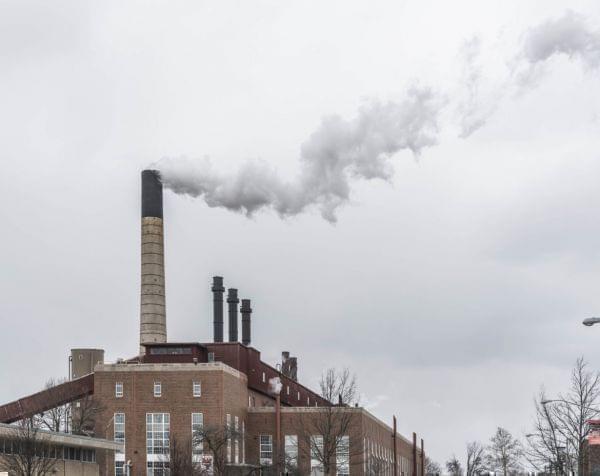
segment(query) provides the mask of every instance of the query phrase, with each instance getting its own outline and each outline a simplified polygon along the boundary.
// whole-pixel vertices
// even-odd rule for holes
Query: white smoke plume
[[[524,33],[517,53],[508,56],[491,75],[481,59],[500,58],[499,50],[484,51],[483,41],[478,36],[464,43],[461,54],[463,68],[458,87],[442,93],[425,87],[412,87],[407,91],[405,99],[399,102],[372,101],[362,106],[354,119],[345,119],[336,115],[325,117],[319,126],[301,146],[298,173],[293,180],[283,180],[271,166],[260,161],[248,161],[234,174],[221,174],[213,169],[209,159],[163,158],[152,166],[161,171],[164,184],[176,193],[202,198],[210,207],[220,207],[250,216],[261,210],[272,209],[282,217],[290,217],[316,207],[327,221],[336,222],[336,211],[349,201],[353,181],[363,179],[378,179],[389,181],[393,174],[392,157],[402,150],[408,150],[417,156],[424,148],[436,145],[438,138],[441,112],[446,106],[445,97],[453,97],[452,109],[456,112],[460,137],[467,138],[485,124],[506,98],[519,96],[537,85],[545,72],[545,67],[554,56],[563,54],[572,60],[578,59],[590,70],[596,70],[600,64],[600,32],[590,29],[581,15],[568,10],[562,17],[544,22]]]
[[[349,201],[352,180],[369,179],[390,180],[393,174],[391,159],[400,150],[409,150],[417,156],[423,148],[437,144],[439,114],[444,105],[442,97],[429,88],[416,86],[409,89],[404,100],[400,102],[387,102],[373,101],[361,107],[353,119],[348,120],[336,115],[325,117],[319,126],[301,146],[298,176],[292,181],[283,181],[269,165],[258,161],[247,162],[233,175],[222,175],[214,171],[209,160],[195,161],[183,158],[164,158],[152,166],[160,170],[164,185],[176,193],[202,198],[210,207],[221,207],[250,216],[261,209],[273,209],[282,217],[292,216],[316,206],[327,221],[336,222],[336,210]]]
[[[600,31],[591,29],[583,16],[572,11],[566,11],[561,17],[546,21],[526,31],[517,53],[504,62],[504,70],[496,71],[493,80],[483,74],[481,58],[484,53],[482,41],[477,37],[465,43],[461,51],[463,62],[463,72],[458,103],[456,107],[459,117],[460,136],[466,138],[483,126],[507,97],[517,97],[537,87],[547,72],[547,66],[555,56],[565,55],[571,60],[580,60],[588,71],[596,70],[600,64]],[[493,50],[484,52],[489,57],[496,57],[498,52]]]
[[[563,16],[557,19],[547,21],[530,30],[527,35],[524,46],[524,57],[533,64],[545,61],[557,54],[565,54],[571,59],[580,58],[588,68],[596,69],[600,63],[600,32],[589,28],[583,16],[572,11],[567,11]]]

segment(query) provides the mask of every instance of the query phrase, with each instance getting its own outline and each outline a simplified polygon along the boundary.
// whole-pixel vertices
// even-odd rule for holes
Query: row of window
[[[324,459],[323,446],[323,437],[320,435],[312,435],[310,438],[310,459],[311,475],[318,476],[324,475],[324,469],[322,463]],[[348,436],[341,436],[336,449],[336,474],[340,476],[345,476],[350,474],[350,442]],[[284,462],[286,470],[292,472],[298,468],[298,435],[284,435]],[[272,465],[273,461],[273,439],[271,434],[261,434],[259,438],[259,456],[261,465]]]
[[[394,462],[392,449],[372,441],[365,437],[363,440],[363,450],[365,457],[363,461],[364,469],[365,474],[380,474],[386,476],[391,476],[393,473]],[[410,460],[398,454],[398,474],[412,476],[412,466]]]
[[[197,381],[192,381],[192,396],[197,398],[201,397],[201,382]],[[122,398],[124,395],[124,389],[123,382],[115,382],[115,398]],[[162,384],[159,380],[153,383],[153,393],[154,397],[162,397]]]
[[[267,378],[266,373],[262,371],[262,382],[266,384]],[[296,394],[297,400],[301,402],[301,392],[297,390]],[[286,395],[290,397],[290,386],[286,384]],[[307,407],[311,405],[310,395],[306,397],[306,401]],[[318,406],[318,402],[314,400],[314,407]],[[253,406],[251,405],[249,404],[249,406]]]
[[[47,447],[45,446],[39,448],[35,453],[42,452],[40,456],[44,456],[46,458],[77,461],[88,462],[96,462],[96,455],[95,450],[68,446],[52,445]],[[8,439],[0,439],[0,454],[23,454],[24,451],[31,451],[31,449],[21,449],[21,445],[28,443],[26,442],[21,442]]]
[[[170,413],[146,413],[146,442],[147,464],[147,476],[163,475],[168,473],[168,463],[170,452]],[[245,423],[236,416],[232,419],[231,414],[227,414],[225,424],[228,432],[227,441],[227,462],[237,464],[245,462]],[[191,413],[191,424],[192,458],[199,461],[204,453],[202,438],[197,437],[203,426],[203,413]],[[124,444],[126,440],[125,431],[125,413],[114,413],[114,440]],[[115,476],[124,476],[125,453],[117,451],[115,455]]]

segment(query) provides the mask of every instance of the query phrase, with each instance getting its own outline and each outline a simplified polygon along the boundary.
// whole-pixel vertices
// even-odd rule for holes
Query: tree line
[[[592,430],[587,421],[599,418],[600,374],[591,370],[584,358],[580,356],[571,370],[569,386],[566,390],[552,396],[548,395],[543,385],[534,399],[534,417],[529,430],[519,438],[514,436],[506,429],[498,427],[486,445],[478,441],[467,442],[463,462],[454,455],[446,461],[443,468],[432,459],[426,458],[426,474],[430,476],[445,474],[453,476],[473,476],[496,473],[504,476],[526,474],[532,471],[542,474],[563,476],[573,474],[583,475],[586,471],[585,466],[588,436]]]

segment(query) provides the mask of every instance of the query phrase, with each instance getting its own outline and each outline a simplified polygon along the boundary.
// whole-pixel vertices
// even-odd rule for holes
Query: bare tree
[[[342,464],[349,465],[351,457],[362,453],[362,445],[351,445],[352,441],[358,442],[362,439],[358,432],[355,423],[358,413],[351,407],[358,402],[357,386],[355,377],[346,368],[340,371],[330,368],[323,373],[320,382],[321,396],[333,404],[320,407],[311,414],[301,419],[299,436],[308,441],[308,445],[299,445],[300,449],[310,461],[312,465],[317,464],[324,475],[331,475],[336,473],[336,460],[341,460]]]
[[[0,459],[0,470],[5,471],[12,475],[19,476],[44,476],[53,474],[55,460],[52,453],[57,449],[50,444],[47,436],[40,432],[33,418],[19,422],[14,428],[6,439],[5,444],[10,446],[10,451],[6,451]]]
[[[233,443],[243,436],[231,426],[225,425],[216,426],[206,425],[194,431],[192,441],[193,445],[202,447],[203,454],[208,458],[212,459],[212,471],[215,476],[223,476],[227,475],[227,466],[229,462],[228,454],[228,447],[233,449]],[[198,474],[210,474],[210,467],[204,467],[204,463],[199,464],[202,472]]]
[[[571,386],[567,393],[559,395],[558,401],[548,404],[551,413],[556,423],[556,431],[565,442],[563,450],[565,463],[570,465],[571,455],[576,465],[578,474],[583,474],[585,441],[589,431],[587,421],[596,417],[600,412],[597,407],[600,390],[600,374],[590,371],[583,357],[579,357],[571,373]],[[571,454],[566,453],[565,448],[569,448]]]
[[[485,448],[480,442],[474,441],[467,443],[467,457],[466,476],[475,476],[479,475],[484,472],[485,466]]]
[[[566,445],[564,441],[561,433],[557,431],[557,422],[554,417],[554,412],[549,410],[547,406],[541,402],[546,402],[548,399],[543,388],[541,389],[537,397],[534,401],[535,410],[535,414],[533,426],[533,432],[527,435],[527,445],[524,452],[525,457],[536,470],[542,471],[548,468],[556,469],[559,474],[563,474],[564,467],[561,453],[559,449]]]
[[[71,430],[73,434],[92,436],[94,435],[95,422],[98,416],[105,408],[98,399],[91,395],[88,395],[74,403],[71,412]]]
[[[34,417],[34,423],[38,428],[50,431],[59,432],[67,432],[71,413],[71,406],[68,404],[64,404],[51,409],[39,414]],[[66,379],[57,379],[51,378],[44,384],[44,389],[47,390],[66,382]]]
[[[447,473],[451,476],[463,476],[464,471],[462,465],[454,455],[445,463]]]
[[[535,401],[535,414],[533,432],[528,435],[527,458],[536,468],[540,469],[548,467],[560,474],[572,472],[583,475],[585,454],[585,442],[589,432],[587,421],[596,418],[600,412],[598,407],[600,392],[600,377],[598,373],[590,371],[584,359],[579,357],[571,373],[571,382],[570,387],[566,394],[559,394],[557,399],[548,399],[545,393],[542,389]]]
[[[170,476],[203,476],[209,474],[205,468],[202,468],[202,463],[194,457],[192,449],[192,438],[188,438],[180,439],[171,435],[169,442],[169,454],[165,461],[169,463],[169,472]]]
[[[441,476],[442,472],[441,466],[436,462],[427,456],[425,458],[425,472],[426,476]]]
[[[487,459],[490,470],[501,472],[505,476],[518,472],[520,468],[520,462],[522,458],[523,452],[521,444],[518,439],[514,438],[508,430],[498,427],[495,433],[490,440]]]

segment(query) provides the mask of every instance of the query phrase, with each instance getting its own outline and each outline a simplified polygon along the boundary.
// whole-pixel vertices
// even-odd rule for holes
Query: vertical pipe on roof
[[[242,329],[242,343],[247,346],[251,344],[251,314],[252,312],[250,299],[242,299],[241,302]]]
[[[237,294],[237,289],[233,288],[229,288],[228,293],[227,300],[229,312],[229,342],[238,342],[238,308],[239,300]]]
[[[412,476],[418,476],[417,465],[417,436],[415,432],[413,432],[413,436],[412,455]]]
[[[223,342],[223,294],[225,290],[223,286],[223,278],[219,276],[214,276],[212,288],[213,296],[213,320],[214,342]]]

